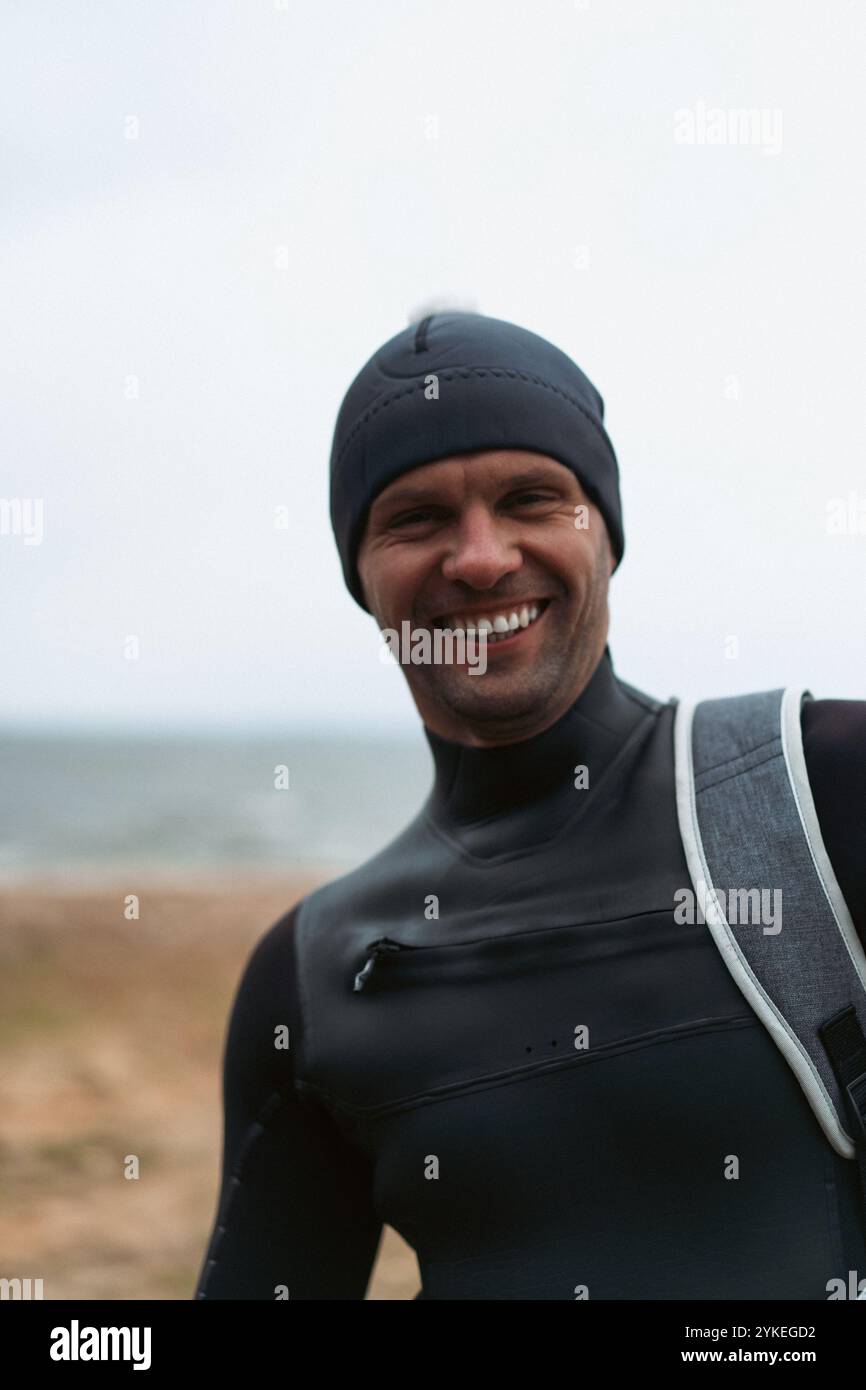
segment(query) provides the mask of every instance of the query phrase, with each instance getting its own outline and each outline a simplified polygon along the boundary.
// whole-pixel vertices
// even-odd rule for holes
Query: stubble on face
[[[561,716],[588,682],[604,651],[609,623],[607,600],[613,556],[604,520],[571,473],[556,461],[524,451],[488,451],[419,468],[412,495],[424,497],[420,527],[395,531],[393,516],[401,516],[406,487],[398,483],[380,495],[358,554],[358,570],[380,629],[401,630],[402,621],[431,632],[448,625],[446,615],[507,613],[542,595],[547,607],[513,647],[488,642],[486,669],[472,673],[466,664],[404,662],[402,669],[421,717],[429,728],[446,738],[478,746],[516,741],[541,731]],[[456,548],[452,539],[467,498],[477,508],[480,498],[488,510],[481,536]],[[527,492],[541,496],[540,504],[508,505],[511,481],[519,500],[526,476],[534,479]],[[589,526],[578,531],[574,515],[580,502],[589,508]],[[492,534],[502,515],[502,540]],[[430,521],[427,498],[432,508],[438,520]]]
[[[453,722],[471,727],[482,742],[505,742],[524,735],[527,728],[535,729],[540,718],[551,724],[589,681],[605,648],[609,626],[608,589],[612,558],[606,536],[596,550],[592,571],[577,578],[574,592],[560,594],[544,614],[544,640],[532,664],[490,661],[483,673],[470,675],[466,666],[443,664],[403,667],[418,707],[434,705],[447,712]]]

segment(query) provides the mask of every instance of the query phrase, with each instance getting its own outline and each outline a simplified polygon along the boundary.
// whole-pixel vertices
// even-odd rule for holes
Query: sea
[[[0,729],[0,883],[130,880],[131,875],[176,879],[257,873],[279,875],[310,869],[345,872],[385,846],[420,808],[432,785],[432,756],[422,733],[416,740],[350,732],[154,733],[145,731],[71,732]]]

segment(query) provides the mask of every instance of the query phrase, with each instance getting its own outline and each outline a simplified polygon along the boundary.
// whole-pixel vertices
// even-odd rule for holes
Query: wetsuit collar
[[[551,727],[528,739],[491,748],[479,748],[444,739],[424,725],[424,732],[434,758],[434,785],[428,805],[434,817],[449,821],[474,821],[542,798],[562,786],[574,786],[574,766],[585,763],[594,782],[646,711],[623,687],[614,672],[610,651],[607,645],[591,679],[571,707]]]

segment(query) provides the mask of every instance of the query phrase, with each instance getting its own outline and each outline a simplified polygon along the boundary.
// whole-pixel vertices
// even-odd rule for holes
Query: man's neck
[[[496,815],[541,798],[561,788],[574,789],[577,766],[586,765],[590,782],[597,777],[647,711],[622,688],[615,674],[608,646],[585,688],[559,718],[542,731],[526,739],[496,746],[480,747],[446,739],[425,725],[424,732],[434,758],[435,777],[429,808],[434,817],[451,822]]]
[[[501,747],[534,738],[558,722],[574,705],[588,686],[602,661],[609,658],[609,649],[606,644],[602,650],[589,657],[565,693],[556,698],[540,713],[536,709],[516,716],[476,718],[465,716],[431,699],[426,691],[420,688],[411,690],[425,729],[442,739],[468,747],[481,749]]]

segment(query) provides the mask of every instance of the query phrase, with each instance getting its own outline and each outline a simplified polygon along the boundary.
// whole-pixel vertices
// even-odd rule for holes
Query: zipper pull
[[[355,975],[353,988],[354,992],[360,992],[364,987],[375,965],[377,957],[384,953],[398,951],[402,949],[399,943],[394,942],[387,938],[381,938],[374,942],[367,948],[370,952],[369,956],[361,970]]]

